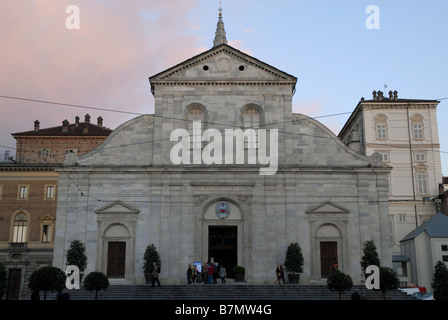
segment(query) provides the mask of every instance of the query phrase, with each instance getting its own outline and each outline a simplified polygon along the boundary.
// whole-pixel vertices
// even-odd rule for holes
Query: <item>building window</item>
[[[448,255],[443,255],[442,258],[443,263],[444,262],[448,262]]]
[[[415,123],[414,125],[413,123],[413,127],[414,139],[418,139],[419,140],[423,139],[423,124],[419,123]]]
[[[383,162],[388,162],[390,161],[389,156],[389,155],[390,154],[386,153],[379,152],[380,155]]]
[[[12,242],[16,243],[20,243],[27,242],[26,240],[28,223],[28,219],[26,214],[22,212],[22,213],[17,214],[14,219],[13,233],[13,237]]]
[[[375,122],[376,134],[376,138],[379,139],[383,140],[388,138],[388,136],[387,129],[388,131],[387,124],[387,117],[383,114],[379,114],[374,117]]]
[[[29,195],[29,186],[27,185],[19,185],[18,192],[18,199],[23,200],[27,200]]]
[[[401,222],[405,222],[406,220],[406,214],[399,214],[399,221]]]
[[[251,109],[246,110],[243,115],[243,127],[246,128],[251,128],[258,129],[260,125],[260,115],[258,111],[254,109],[251,108]]]
[[[253,133],[253,136],[252,134],[245,139],[245,148],[258,148],[258,144],[256,132],[255,130],[259,128],[261,123],[260,118],[260,114],[257,109],[253,107],[249,107],[248,109],[244,111],[243,116],[243,130],[250,129],[255,129],[249,132]]]
[[[44,224],[42,227],[42,242],[48,242],[52,241],[52,225]]]
[[[54,200],[55,198],[55,186],[53,185],[46,185],[45,188],[45,199],[48,200]]]
[[[410,117],[413,133],[413,138],[416,140],[420,140],[424,139],[424,124],[423,126],[424,119],[422,115],[418,114],[414,114]]]
[[[418,162],[424,162],[426,161],[426,157],[425,153],[415,153],[415,161]]]
[[[187,126],[187,130],[188,130],[191,136],[190,143],[190,149],[194,149],[194,142],[197,141],[198,145],[197,144],[196,148],[201,148],[202,150],[202,140],[201,136],[197,139],[193,136],[198,135],[202,135],[202,133],[204,130],[204,125],[206,125],[205,120],[205,115],[203,111],[198,108],[193,108],[188,112],[187,117],[188,122]],[[201,132],[194,132],[193,122],[198,121],[201,123]]]
[[[393,269],[396,273],[396,274],[401,277],[405,277],[407,276],[407,272],[406,263],[407,262],[395,261],[393,263]]]
[[[385,124],[378,124],[377,127],[377,139],[387,139],[387,129]]]
[[[51,215],[47,215],[45,216],[40,218],[41,234],[41,241],[44,242],[50,242],[54,241],[54,231],[55,221],[54,217],[50,216]]]
[[[448,245],[441,245],[441,250],[444,251],[448,251]]]
[[[418,192],[420,194],[426,194],[428,193],[427,174],[425,173],[417,173]]]
[[[42,149],[38,150],[38,157],[41,158],[46,158],[50,157],[50,150],[48,149]]]

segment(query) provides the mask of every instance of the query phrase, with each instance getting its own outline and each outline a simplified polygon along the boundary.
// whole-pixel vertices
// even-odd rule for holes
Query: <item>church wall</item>
[[[58,216],[59,225],[56,236],[55,265],[65,266],[60,253],[67,249],[72,240],[79,239],[86,244],[89,261],[88,272],[100,269],[105,272],[105,251],[101,244],[102,233],[108,224],[135,225],[133,239],[135,243],[131,257],[134,262],[126,280],[138,283],[143,283],[142,259],[146,245],[154,243],[162,256],[162,279],[167,283],[183,283],[186,266],[195,261],[207,262],[208,226],[221,225],[238,225],[238,263],[246,268],[247,280],[254,283],[271,283],[275,276],[275,266],[283,262],[288,243],[297,242],[301,245],[305,259],[304,272],[301,279],[304,283],[320,280],[318,240],[338,241],[338,248],[340,268],[352,275],[355,281],[359,278],[362,241],[372,239],[381,244],[381,213],[377,205],[370,204],[378,200],[375,190],[376,174],[363,173],[361,179],[366,180],[362,188],[358,187],[358,174],[350,170],[334,170],[322,173],[318,169],[306,168],[296,172],[287,171],[271,178],[260,176],[257,170],[239,169],[228,172],[204,169],[199,172],[194,170],[158,169],[122,171],[104,167],[101,172],[89,172],[83,168],[77,168],[71,175],[71,180],[61,178],[61,205],[67,199],[69,203],[59,209]],[[120,201],[139,211],[131,219],[123,213],[97,213],[101,208],[115,201]],[[221,198],[229,201],[235,214],[224,220],[219,219],[213,211],[216,204]],[[348,211],[322,212],[307,212],[326,200]],[[315,238],[323,225],[332,226],[340,232],[339,237]],[[77,187],[86,192],[83,196],[74,192],[73,182],[77,183]],[[69,197],[66,192],[66,183],[70,183]],[[101,224],[98,219],[100,215],[106,215]],[[381,254],[386,249],[379,246]]]

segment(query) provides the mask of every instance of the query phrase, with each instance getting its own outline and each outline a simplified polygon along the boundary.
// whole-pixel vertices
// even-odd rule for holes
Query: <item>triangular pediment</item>
[[[120,201],[116,201],[114,202],[109,204],[95,211],[98,214],[110,213],[123,214],[138,214],[139,210],[131,206]]]
[[[277,82],[291,84],[294,88],[297,81],[295,77],[277,69],[261,61],[226,44],[222,44],[198,55],[179,64],[155,75],[149,79],[153,88],[155,84],[178,82],[179,84],[186,83],[216,82],[249,83]]]
[[[326,201],[314,207],[309,210],[306,212],[310,214],[315,213],[337,213],[346,214],[350,212],[349,210],[341,206],[335,204],[329,201]]]

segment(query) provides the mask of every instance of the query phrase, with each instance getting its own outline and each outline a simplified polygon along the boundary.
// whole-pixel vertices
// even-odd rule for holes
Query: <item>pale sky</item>
[[[72,122],[77,114],[82,120],[88,112],[94,122],[98,116],[104,117],[104,125],[112,129],[139,114],[154,113],[154,102],[147,78],[211,48],[218,18],[219,0],[0,0],[0,101],[0,157],[7,146],[15,154],[15,142],[10,133],[32,130],[35,120],[39,120],[42,128],[62,125],[64,118]],[[360,0],[222,0],[223,18],[229,44],[256,58],[298,78],[297,90],[293,99],[293,111],[315,117],[337,134],[361,98],[371,99],[372,90],[397,90],[399,98],[416,99],[439,99],[448,98],[448,1]],[[444,99],[438,106],[438,121],[443,175],[448,176],[448,137],[444,131],[448,113],[448,99]],[[70,14],[65,11],[70,4],[79,8],[79,29],[68,29],[65,23]],[[366,22],[373,12],[365,12],[370,4],[379,9],[378,29],[367,29]],[[4,97],[14,97],[90,107],[85,108],[12,99]],[[121,111],[117,112],[91,109],[97,108]]]

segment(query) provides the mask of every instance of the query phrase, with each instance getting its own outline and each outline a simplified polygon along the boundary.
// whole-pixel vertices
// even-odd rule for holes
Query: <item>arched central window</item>
[[[20,243],[27,242],[26,235],[27,237],[28,218],[26,214],[22,212],[22,213],[17,214],[14,219],[13,233],[13,237],[12,242],[16,243]]]
[[[194,108],[190,110],[189,111],[187,115],[188,126],[187,129],[190,132],[192,132],[193,128],[193,121],[200,121],[203,128],[205,120],[205,116],[203,111],[197,108]]]
[[[258,129],[260,126],[260,116],[259,111],[253,108],[248,108],[243,114],[243,127],[246,128],[251,128]]]
[[[248,130],[252,134],[245,139],[245,148],[254,149],[258,148],[257,134],[256,131],[258,129],[263,125],[260,113],[261,109],[258,105],[250,104],[243,107],[242,112],[242,124],[243,130]],[[250,131],[249,129],[254,129]]]

